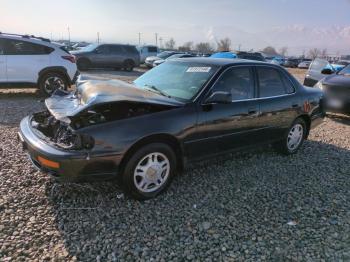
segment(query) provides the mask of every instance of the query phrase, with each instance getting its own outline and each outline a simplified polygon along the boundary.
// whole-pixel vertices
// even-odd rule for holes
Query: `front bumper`
[[[153,62],[154,64],[155,60],[146,60],[145,62],[146,66],[151,67],[153,67]]]
[[[18,137],[22,145],[23,150],[29,157],[29,158],[36,168],[43,172],[48,174],[58,180],[69,181],[73,181],[91,179],[104,179],[116,177],[121,159],[121,155],[97,155],[93,156],[86,151],[66,151],[60,150],[48,144],[44,141],[38,138],[31,128],[30,121],[30,117],[25,117],[20,124],[20,132],[18,133]],[[40,164],[39,157],[59,163],[59,168],[51,168]]]

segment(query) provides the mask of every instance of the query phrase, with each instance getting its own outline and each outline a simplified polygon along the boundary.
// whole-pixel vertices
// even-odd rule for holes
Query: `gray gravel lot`
[[[187,260],[268,261],[321,261],[350,261],[350,117],[339,115],[331,115],[324,124],[312,131],[309,139],[298,154],[289,157],[281,156],[268,148],[237,154],[228,155],[202,163],[193,164],[181,175],[176,177],[168,191],[155,199],[145,202],[139,202],[125,197],[115,182],[72,184],[56,184],[44,174],[35,170],[21,149],[16,139],[19,119],[43,106],[35,96],[11,97],[0,98],[0,261],[52,261],[118,261],[131,260],[182,261]]]

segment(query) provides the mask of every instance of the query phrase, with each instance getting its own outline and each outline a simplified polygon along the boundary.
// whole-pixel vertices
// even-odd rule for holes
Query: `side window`
[[[96,49],[97,53],[100,54],[109,54],[110,52],[110,48],[106,45],[100,45],[102,46],[98,46]]]
[[[123,45],[124,52],[126,52],[132,54],[130,53],[134,54],[137,54],[138,52],[135,46],[125,45],[124,47]]]
[[[231,92],[233,101],[240,100],[249,99],[254,98],[254,82],[251,67],[243,67],[241,68],[231,68],[224,72],[220,77],[213,87],[213,91],[226,91]]]
[[[110,48],[110,52],[113,54],[121,54],[123,51],[122,47],[119,45],[111,45]]]
[[[24,41],[16,40],[4,40],[6,41],[5,45],[5,54],[10,55],[43,55],[51,53],[54,49],[49,47]]]
[[[259,85],[260,97],[268,97],[281,95],[286,94],[285,87],[282,79],[280,74],[276,69],[272,68],[260,68],[258,67],[257,69],[259,81]]]
[[[287,94],[291,94],[295,92],[295,88],[294,87],[289,79],[287,79],[287,77],[281,73],[282,74],[280,74],[284,85],[285,91]]]

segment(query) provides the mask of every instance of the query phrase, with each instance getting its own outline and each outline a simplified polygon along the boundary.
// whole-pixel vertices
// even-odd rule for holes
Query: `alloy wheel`
[[[147,155],[140,160],[136,166],[134,173],[134,184],[138,190],[144,193],[148,193],[153,192],[157,190],[164,185],[169,177],[170,171],[170,163],[168,158],[163,154],[159,152],[155,152]]]
[[[63,79],[59,77],[55,76],[50,76],[52,77],[48,77],[44,83],[44,88],[46,93],[48,94],[52,94],[55,90],[60,89],[64,90],[65,88],[65,84]]]
[[[290,151],[293,151],[297,149],[301,143],[304,135],[304,129],[302,125],[298,123],[299,124],[295,124],[290,130],[287,139],[287,146]]]

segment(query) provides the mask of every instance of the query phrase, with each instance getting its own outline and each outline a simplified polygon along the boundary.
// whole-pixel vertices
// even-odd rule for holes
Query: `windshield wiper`
[[[161,90],[155,86],[153,85],[149,85],[145,84],[144,86],[152,90],[150,90],[151,91],[155,91],[159,94],[166,97],[171,98],[171,96],[165,93]]]

